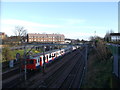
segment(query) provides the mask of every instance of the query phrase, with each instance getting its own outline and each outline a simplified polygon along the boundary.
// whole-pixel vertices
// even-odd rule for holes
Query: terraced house
[[[32,33],[28,33],[27,36],[27,41],[28,43],[32,42],[36,42],[47,43],[57,43],[64,44],[65,38],[66,37],[62,34],[46,34]]]

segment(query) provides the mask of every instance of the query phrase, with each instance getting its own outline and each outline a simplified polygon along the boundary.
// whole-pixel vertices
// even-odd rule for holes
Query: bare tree
[[[92,36],[90,36],[89,39],[90,41],[94,41],[94,37]]]
[[[19,45],[20,42],[21,44],[25,42],[27,38],[27,30],[22,26],[16,26],[14,32],[15,35]]]
[[[60,38],[56,33],[55,40],[56,38],[56,43],[59,43]]]
[[[61,42],[61,37],[59,33],[55,33],[55,37],[56,43],[60,44]]]
[[[107,31],[105,37],[104,36],[105,41],[109,42],[111,40],[110,35],[110,33],[114,33],[115,32],[111,29],[112,30]]]
[[[80,41],[78,37],[76,41],[78,43],[80,43]]]

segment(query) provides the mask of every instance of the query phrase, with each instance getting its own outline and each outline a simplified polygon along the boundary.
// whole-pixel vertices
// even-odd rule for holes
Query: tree
[[[16,26],[15,29],[14,33],[15,33],[16,38],[18,42],[18,44],[21,43],[21,44],[26,41],[27,37],[27,30],[22,26]]]
[[[105,41],[109,42],[110,40],[111,42],[110,33],[114,33],[115,32],[111,29],[112,30],[107,31],[105,37],[104,36]]]
[[[13,54],[9,47],[4,47],[2,50],[2,57],[3,59],[1,60],[7,60],[5,61],[12,60],[14,58],[12,54]]]
[[[90,36],[89,40],[92,41],[94,41],[94,37],[92,36]]]
[[[104,41],[100,40],[97,42],[97,47],[96,48],[98,57],[100,57],[97,59],[102,60],[108,60],[108,56],[110,55],[110,51],[106,48],[106,45]]]
[[[80,43],[80,41],[78,37],[76,41],[78,43]]]
[[[56,39],[56,43],[60,43],[60,36],[57,35],[59,34],[56,34],[55,39]]]

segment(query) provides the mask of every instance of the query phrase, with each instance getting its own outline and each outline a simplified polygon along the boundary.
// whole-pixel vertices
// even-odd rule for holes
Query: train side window
[[[45,60],[47,58],[43,56],[43,60]]]
[[[38,57],[38,62],[40,62],[40,59]]]
[[[51,54],[50,53],[49,58],[51,58]]]
[[[52,54],[52,57],[54,57],[54,54]]]
[[[40,61],[42,61],[42,58],[40,56]]]
[[[35,60],[35,63],[37,63],[37,60]]]
[[[34,60],[30,60],[26,62],[29,64],[34,64]]]
[[[48,60],[48,56],[47,54],[47,58]]]
[[[32,60],[30,60],[30,64],[33,64],[35,62]]]

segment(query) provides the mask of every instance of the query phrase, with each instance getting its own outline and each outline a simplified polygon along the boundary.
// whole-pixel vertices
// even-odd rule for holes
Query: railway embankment
[[[82,88],[111,88],[115,87],[113,86],[112,71],[112,66],[113,58],[111,53],[108,48],[106,48],[105,44],[101,42],[100,41],[97,45],[97,47],[94,47],[90,52],[88,58],[87,67],[87,71],[85,72],[84,81],[82,85]]]

